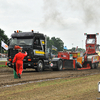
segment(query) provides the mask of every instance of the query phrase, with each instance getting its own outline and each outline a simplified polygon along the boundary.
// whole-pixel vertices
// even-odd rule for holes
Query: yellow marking
[[[78,61],[81,65],[82,63],[82,57],[78,57],[77,59],[77,63]]]
[[[77,57],[77,54],[73,54],[73,57]]]
[[[95,61],[96,59],[99,60],[99,56],[94,57]]]
[[[45,44],[44,40],[43,42],[42,40],[42,44]]]
[[[41,51],[35,51],[36,54],[45,54],[45,52]]]

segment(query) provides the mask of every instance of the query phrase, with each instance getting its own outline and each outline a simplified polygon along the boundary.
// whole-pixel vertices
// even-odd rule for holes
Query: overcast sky
[[[68,49],[78,46],[80,48],[85,48],[85,40],[86,36],[84,36],[84,33],[100,33],[100,0],[0,0],[0,28],[5,31],[5,34],[10,38],[11,35],[14,31],[19,30],[23,31],[23,32],[27,31],[28,32],[32,30],[32,28],[35,32],[40,31],[38,32],[43,33],[46,35],[50,37],[54,37],[59,38],[63,41],[65,46],[67,46]],[[100,35],[98,36],[97,37],[98,41],[97,39],[98,45],[100,42]]]

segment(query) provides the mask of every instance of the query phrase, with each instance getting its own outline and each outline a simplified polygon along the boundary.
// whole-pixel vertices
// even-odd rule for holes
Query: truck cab
[[[97,47],[98,47],[97,43],[97,39],[96,36],[100,34],[99,33],[93,34],[87,33],[89,34],[85,33],[83,34],[86,35],[86,51],[84,55],[84,59],[83,66],[87,66],[86,65],[93,69],[98,67],[99,60],[99,56],[96,52]]]
[[[84,33],[86,36],[86,48],[87,54],[91,54],[92,55],[96,53],[97,44],[97,40],[96,35],[99,35],[99,33],[94,34],[90,34]]]
[[[19,31],[15,32],[11,35],[10,43],[9,41],[8,54],[8,61],[11,63],[8,63],[9,68],[10,67],[13,67],[12,64],[11,64],[16,53],[18,53],[18,50],[14,50],[14,46],[17,45],[18,45],[23,48],[23,50],[27,52],[28,55],[24,58],[23,62],[24,66],[23,65],[24,69],[27,68],[35,68],[35,65],[37,65],[38,61],[39,60],[43,61],[41,60],[46,59],[45,54],[45,49],[46,51],[45,46],[45,38],[44,34],[40,33],[34,33],[33,31],[31,32],[17,32]]]

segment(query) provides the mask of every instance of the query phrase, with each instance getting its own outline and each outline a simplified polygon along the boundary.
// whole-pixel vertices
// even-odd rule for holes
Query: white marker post
[[[100,94],[100,80],[98,83],[98,91]]]

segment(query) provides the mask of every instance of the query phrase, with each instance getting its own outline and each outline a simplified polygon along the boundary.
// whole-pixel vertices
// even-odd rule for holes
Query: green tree
[[[49,38],[51,37],[47,37],[47,48],[52,48],[52,45],[54,45],[54,42]]]
[[[78,52],[85,52],[85,49],[81,48],[77,48],[77,51],[75,47],[71,48],[73,49],[68,49],[67,51],[75,52],[75,50]]]
[[[54,54],[57,54],[59,50],[60,51],[63,51],[63,47],[64,45],[63,41],[59,38],[52,37],[51,40],[48,36],[47,38],[47,47],[52,49],[52,45],[56,47],[57,48],[56,52],[55,50],[52,50],[53,55]]]
[[[8,39],[7,35],[5,35],[3,30],[1,28],[0,30],[0,52],[4,53],[4,50],[1,46],[1,41],[2,41],[7,44],[8,44]]]
[[[85,52],[86,50],[82,48],[78,48],[77,51],[81,52]]]

